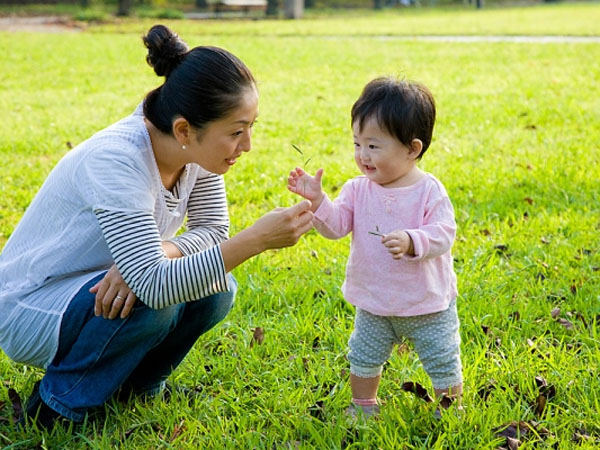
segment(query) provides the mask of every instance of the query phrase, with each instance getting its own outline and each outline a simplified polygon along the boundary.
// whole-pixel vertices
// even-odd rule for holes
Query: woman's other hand
[[[90,292],[96,294],[95,303],[95,316],[102,316],[107,319],[114,319],[118,316],[123,319],[129,315],[137,299],[136,294],[127,286],[115,264],[109,270],[103,279],[90,289]]]
[[[317,170],[315,177],[311,176],[302,169],[298,167],[296,169],[291,171],[288,178],[288,190],[301,196],[311,201],[312,205],[311,209],[313,212],[317,210],[323,200],[324,194],[322,190],[322,181],[323,169]]]

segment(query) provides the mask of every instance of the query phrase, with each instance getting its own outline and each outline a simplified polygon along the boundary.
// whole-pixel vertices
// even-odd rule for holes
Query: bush
[[[103,22],[107,20],[107,13],[103,11],[95,9],[83,9],[73,15],[73,19],[78,21],[93,22]]]
[[[184,13],[180,10],[169,8],[161,8],[163,9],[149,10],[141,10],[137,11],[137,16],[141,18],[149,18],[172,19],[184,19]]]

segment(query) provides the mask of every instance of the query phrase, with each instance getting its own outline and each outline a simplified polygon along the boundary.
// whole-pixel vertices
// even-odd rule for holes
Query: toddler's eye
[[[369,149],[370,149],[372,150],[377,148],[375,145],[371,144],[369,145]]]

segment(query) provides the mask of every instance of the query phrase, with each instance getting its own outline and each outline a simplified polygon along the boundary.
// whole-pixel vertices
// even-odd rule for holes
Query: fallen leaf
[[[549,244],[550,242],[550,240],[549,239],[545,237],[541,237],[540,241],[544,244]]]
[[[551,317],[554,319],[556,319],[559,315],[561,311],[560,308],[556,307],[557,308],[553,308],[551,312]]]
[[[413,393],[419,398],[427,402],[433,402],[433,398],[429,394],[425,388],[418,383],[412,382],[404,382],[401,388],[402,390]]]
[[[184,432],[186,428],[185,426],[184,419],[182,419],[179,424],[175,426],[171,435],[169,439],[169,443],[174,441]]]
[[[517,439],[509,437],[506,438],[508,449],[510,450],[514,450],[518,449],[521,444],[521,441]]]
[[[541,394],[537,396],[535,403],[535,409],[536,415],[540,416],[542,415],[546,405],[547,399],[547,397]]]
[[[524,201],[530,205],[531,205],[535,202],[534,201],[531,197],[527,197],[523,199]]]
[[[490,328],[489,327],[485,325],[481,325],[482,330],[485,335],[488,335],[490,330]]]
[[[23,407],[21,399],[19,395],[13,388],[8,388],[8,397],[12,405],[13,411],[13,423],[18,422],[23,416]]]
[[[250,347],[253,347],[254,343],[256,343],[259,345],[263,343],[264,339],[264,332],[263,328],[259,327],[256,327],[253,331],[253,336],[250,343]]]
[[[584,428],[577,428],[573,433],[572,439],[574,442],[581,443],[588,441],[592,438]]]
[[[399,355],[408,354],[410,351],[410,346],[405,342],[403,342],[397,346],[397,352]]]
[[[312,257],[317,258],[318,258],[318,254],[315,250],[311,250],[310,254],[311,254]]]
[[[571,285],[570,289],[572,294],[576,294],[578,289],[576,285]]]
[[[504,437],[508,438],[517,439],[522,436],[526,436],[529,431],[531,430],[531,426],[527,422],[521,421],[518,422],[514,421],[513,422],[499,426],[494,429],[496,435],[500,437]]]
[[[568,320],[563,318],[556,319],[558,323],[568,330],[570,330],[574,328],[573,324]]]
[[[545,409],[547,401],[552,399],[556,394],[556,389],[554,385],[549,385],[545,379],[540,376],[536,376],[534,380],[539,390],[539,394],[536,398],[535,405],[535,411],[538,416],[542,415]]]

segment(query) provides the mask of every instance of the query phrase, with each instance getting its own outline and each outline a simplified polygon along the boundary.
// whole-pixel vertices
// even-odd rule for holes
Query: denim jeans
[[[199,337],[225,318],[233,305],[237,284],[233,276],[228,274],[231,291],[214,295],[192,302],[184,303],[155,310],[148,307],[138,300],[129,316],[123,319],[106,319],[94,315],[95,295],[88,290],[104,276],[100,275],[83,286],[70,303],[63,317],[61,325],[58,351],[53,361],[47,368],[39,388],[39,393],[43,401],[55,411],[73,421],[82,421],[88,409],[102,405],[120,388],[137,392],[157,393],[161,390],[167,377],[180,363]]]

